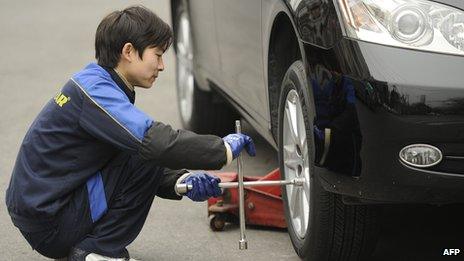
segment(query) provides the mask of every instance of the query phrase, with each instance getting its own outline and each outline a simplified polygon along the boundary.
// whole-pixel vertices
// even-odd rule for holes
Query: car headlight
[[[338,4],[339,13],[342,17],[344,27],[346,36],[352,38],[364,41],[377,43],[385,45],[458,55],[464,55],[464,12],[458,9],[448,6],[425,0],[335,0]]]

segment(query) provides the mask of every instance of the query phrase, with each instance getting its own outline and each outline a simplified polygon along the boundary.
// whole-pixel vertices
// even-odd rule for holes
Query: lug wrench
[[[286,185],[303,186],[304,182],[305,182],[304,178],[295,178],[291,180],[265,181],[254,181],[244,182],[243,180],[242,159],[240,153],[237,158],[238,178],[238,182],[222,182],[217,185],[221,188],[239,188],[239,215],[240,231],[239,250],[247,250],[247,241],[245,233],[245,221],[244,198],[244,187],[271,186],[279,186]],[[176,189],[177,193],[181,194],[185,194],[194,187],[190,184],[177,184]],[[235,121],[236,127],[236,132],[241,134],[241,125],[239,120]]]
[[[247,181],[243,182],[244,187],[246,188],[250,187],[271,186],[276,186],[291,185],[302,186],[304,182],[304,178],[295,178],[291,180],[284,180],[262,181]],[[176,187],[176,191],[180,194],[184,195],[185,194],[193,188],[193,185],[189,184],[178,184]],[[221,188],[238,188],[238,182],[222,182],[217,185]]]

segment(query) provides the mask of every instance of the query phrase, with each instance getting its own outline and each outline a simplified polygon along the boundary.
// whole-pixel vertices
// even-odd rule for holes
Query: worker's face
[[[155,47],[147,47],[143,52],[141,59],[137,51],[133,51],[130,64],[127,69],[127,80],[135,86],[146,88],[150,88],[158,76],[160,71],[164,71],[164,64],[162,55],[164,54],[163,48]]]

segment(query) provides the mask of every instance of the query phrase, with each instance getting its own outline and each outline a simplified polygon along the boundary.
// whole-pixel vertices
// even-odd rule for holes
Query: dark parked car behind
[[[282,179],[301,177],[305,179],[305,186],[282,189],[289,234],[297,254],[307,260],[367,260],[375,245],[377,232],[377,205],[388,203],[416,203],[443,204],[464,202],[464,2],[459,0],[216,0],[197,0],[193,1],[171,0],[177,59],[177,81],[179,106],[184,127],[203,133],[223,134],[232,129],[237,111],[278,151]]]

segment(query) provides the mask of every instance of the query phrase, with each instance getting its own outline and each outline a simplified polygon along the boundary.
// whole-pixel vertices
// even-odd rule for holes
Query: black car
[[[406,203],[446,204],[464,202],[464,1],[455,0],[199,0],[191,1],[171,0],[177,62],[178,102],[184,126],[198,132],[223,134],[232,130],[237,111],[278,151],[282,179],[298,177],[306,179],[303,187],[287,187],[283,192],[288,229],[294,248],[300,257],[309,260],[367,260],[375,245],[377,230],[377,204]]]

